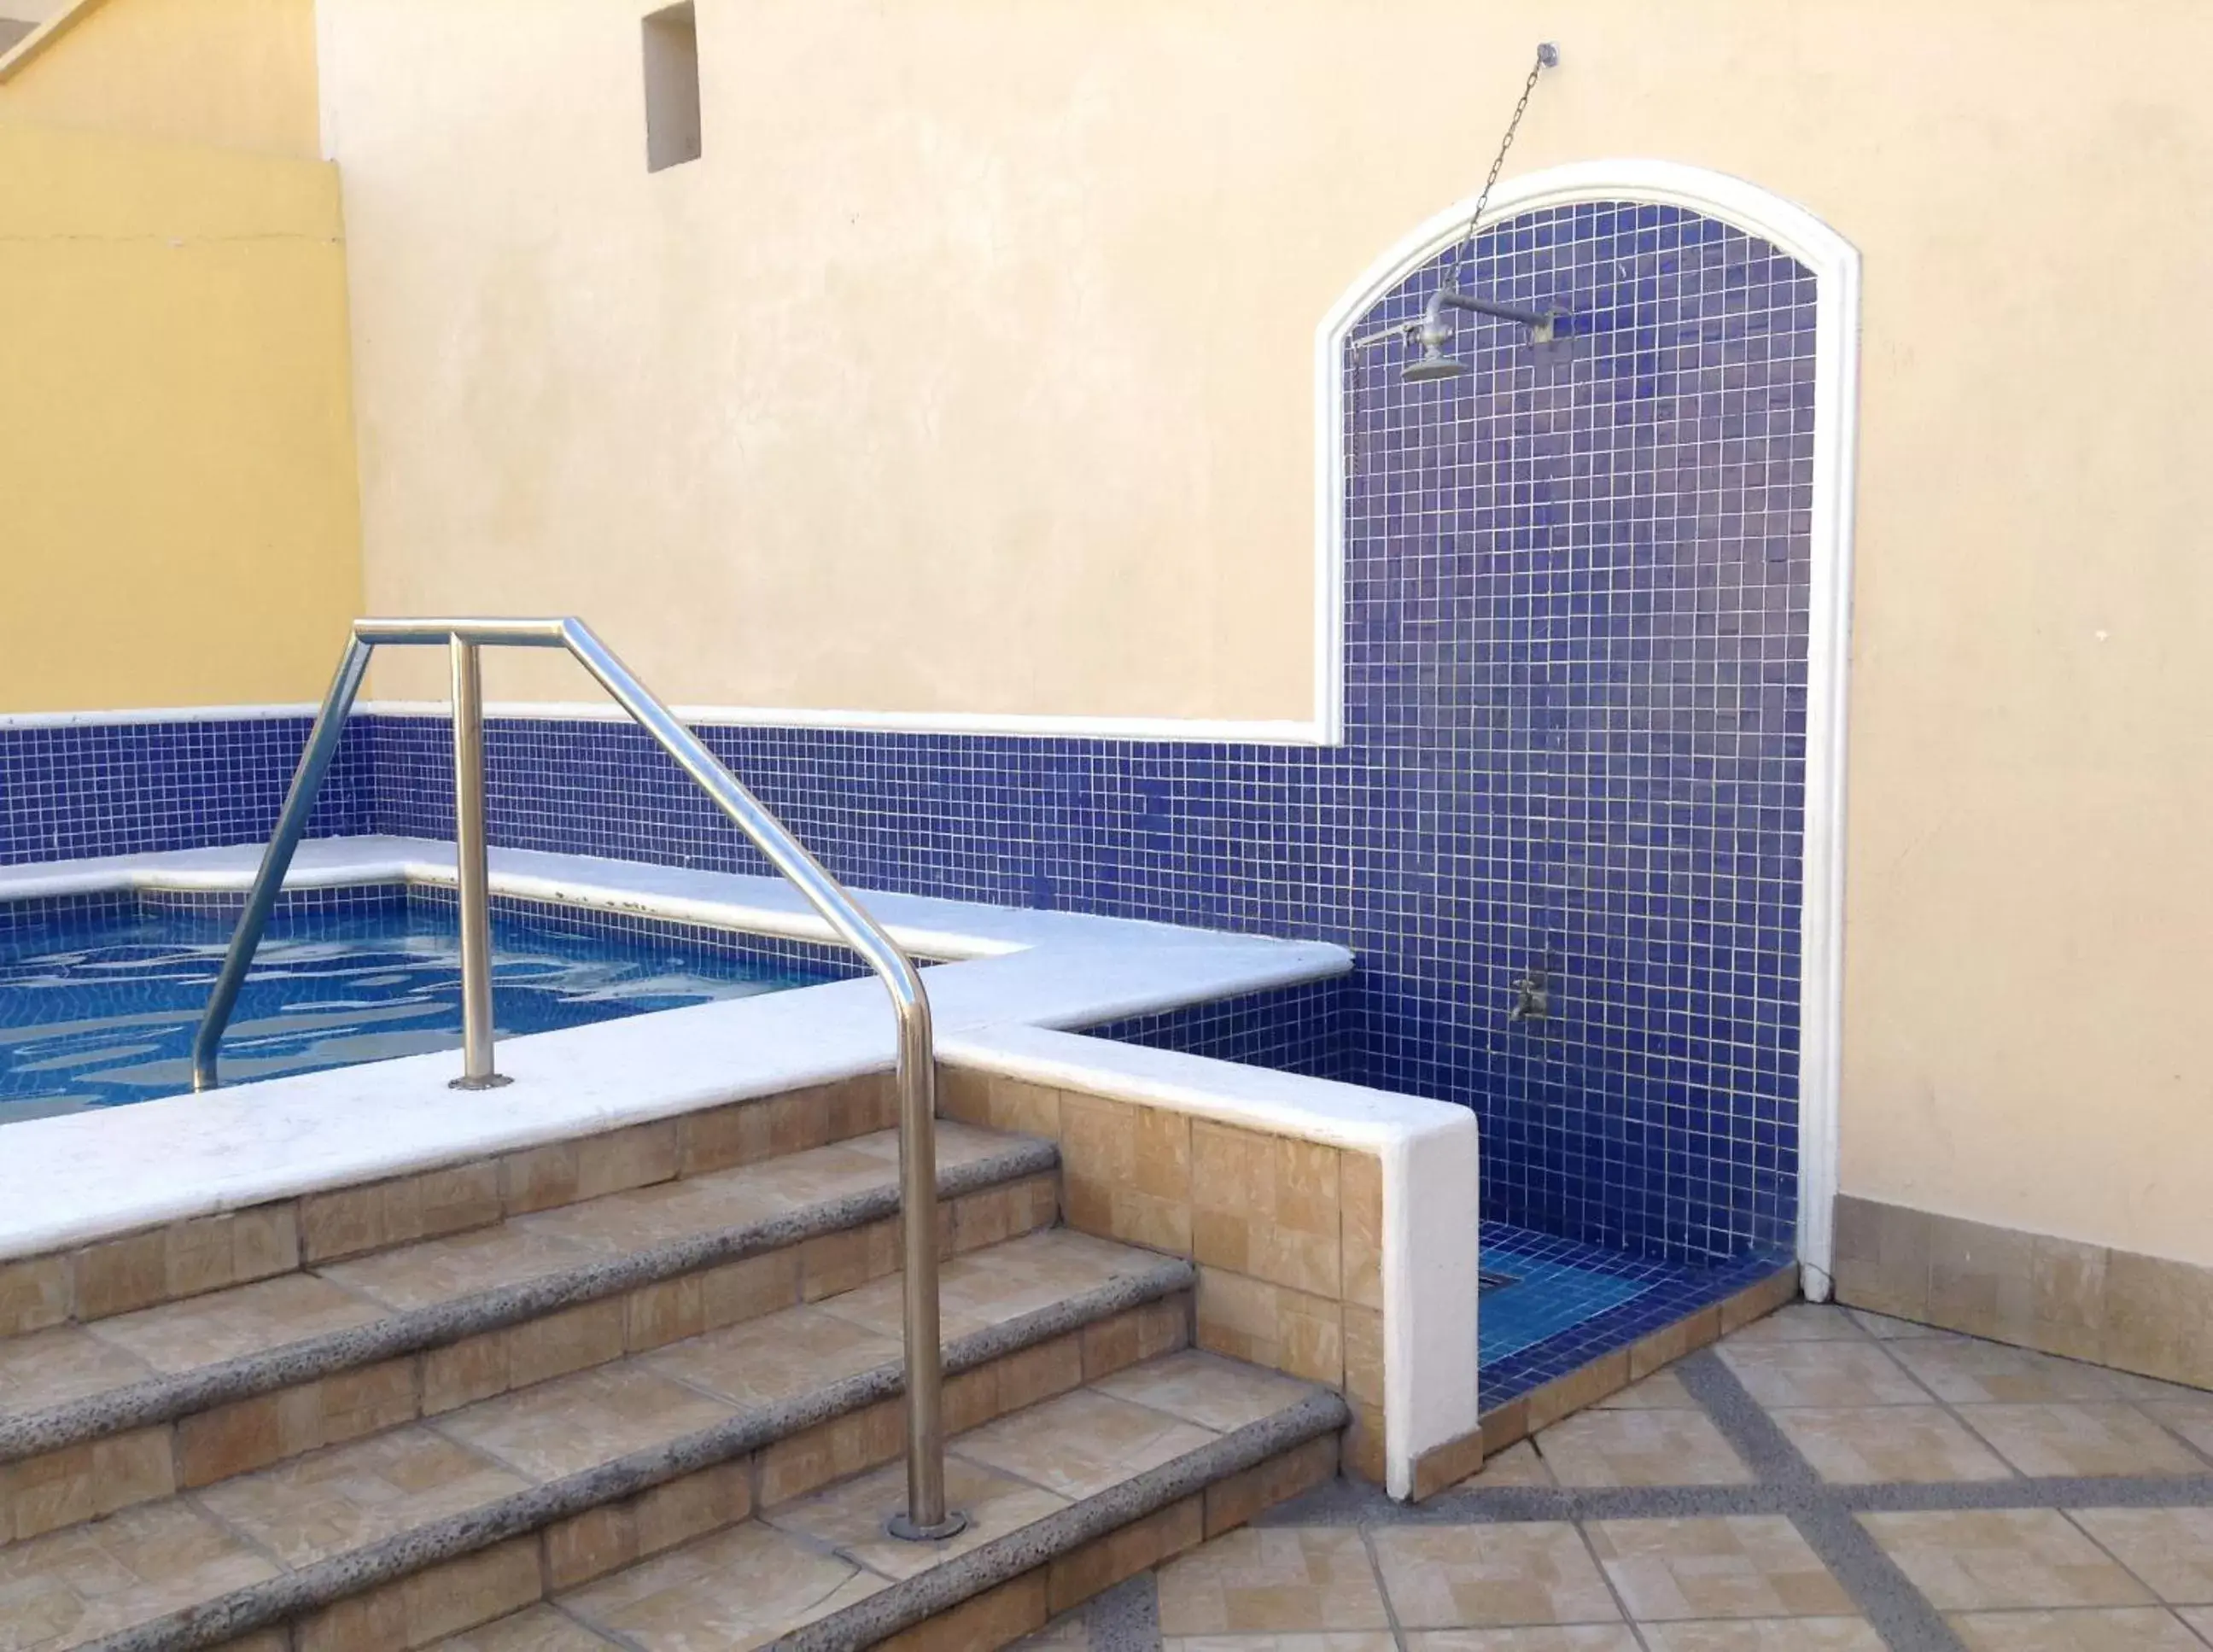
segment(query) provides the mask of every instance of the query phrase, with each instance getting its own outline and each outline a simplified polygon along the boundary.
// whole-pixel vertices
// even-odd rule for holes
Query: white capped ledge
[[[893,1057],[893,1016],[882,985],[866,977],[501,1040],[497,1062],[512,1086],[464,1095],[448,1088],[459,1053],[436,1052],[0,1125],[0,1260],[74,1246],[152,1225],[463,1161],[889,1067]],[[925,973],[940,1039],[996,1025],[1082,1026],[1325,978],[1352,967],[1342,947],[862,890],[857,898],[904,946],[943,962]],[[575,856],[494,850],[490,861],[493,892],[800,939],[829,940],[832,932],[781,880]],[[124,889],[243,890],[252,881],[257,844],[0,868],[0,901]],[[286,883],[295,888],[398,881],[452,883],[452,845],[428,840],[353,837],[302,844]]]

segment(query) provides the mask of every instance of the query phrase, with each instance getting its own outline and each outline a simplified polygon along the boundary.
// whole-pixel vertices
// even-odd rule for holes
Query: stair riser
[[[70,1322],[86,1323],[244,1283],[660,1182],[737,1167],[895,1126],[897,1098],[888,1074],[876,1074],[742,1101],[590,1137],[559,1142],[417,1174],[265,1203],[221,1215],[196,1217],[62,1251],[0,1263],[0,1338]]]
[[[573,1301],[558,1280],[434,1308],[179,1379],[146,1383],[46,1422],[76,1424],[83,1436],[0,1466],[0,1547],[343,1442],[850,1289],[899,1269],[897,1219],[887,1216],[683,1272],[687,1247],[631,1259],[630,1269],[610,1268],[587,1283],[594,1295]],[[957,1255],[1052,1225],[1057,1218],[1057,1177],[1046,1171],[965,1192],[941,1204],[940,1255]],[[629,1274],[644,1274],[647,1282],[623,1286]],[[25,1432],[42,1419],[16,1419]]]
[[[94,1643],[99,1652],[189,1652],[229,1645],[255,1652],[404,1652],[492,1619],[899,1457],[905,1436],[897,1367],[887,1367],[813,1395],[805,1415],[761,1415],[546,1486],[393,1545],[243,1591],[185,1619],[164,1619]],[[1020,1320],[950,1344],[945,1392],[945,1429],[954,1435],[1188,1344],[1192,1311],[1187,1271],[1178,1288],[1038,1341]],[[344,1588],[347,1597],[322,1607],[287,1605]],[[443,1560],[430,1557],[465,1539],[476,1546]],[[288,1629],[247,1628],[287,1618]],[[1083,1319],[1064,1308],[1047,1311],[1057,1319]]]

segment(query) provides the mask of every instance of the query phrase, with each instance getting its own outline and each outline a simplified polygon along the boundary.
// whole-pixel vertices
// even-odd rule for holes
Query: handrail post
[[[458,1090],[479,1090],[506,1085],[509,1079],[495,1072],[494,1063],[480,651],[478,643],[454,634],[449,643],[454,711],[452,734],[454,760],[458,922],[464,1052],[464,1074],[448,1083]]]
[[[966,1516],[946,1508],[935,1128],[936,1064],[928,999],[919,992],[899,1004],[899,1040],[896,1072],[900,1113],[899,1149],[903,1263],[903,1332],[906,1399],[907,1509],[892,1515],[887,1527],[893,1536],[914,1541],[948,1538],[966,1528]]]

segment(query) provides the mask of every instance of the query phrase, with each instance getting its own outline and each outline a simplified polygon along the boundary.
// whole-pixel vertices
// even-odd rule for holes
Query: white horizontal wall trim
[[[173,723],[202,722],[229,722],[312,716],[318,708],[314,703],[290,704],[251,704],[169,708],[132,708],[91,710],[0,713],[0,729]]]

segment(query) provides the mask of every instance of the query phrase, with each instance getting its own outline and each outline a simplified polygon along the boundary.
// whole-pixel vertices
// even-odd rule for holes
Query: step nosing
[[[1214,1438],[1199,1447],[915,1575],[770,1643],[777,1652],[838,1652],[868,1645],[937,1616],[983,1593],[1262,1462],[1349,1424],[1350,1411],[1341,1395],[1318,1388],[1281,1411]]]
[[[172,1422],[193,1413],[512,1326],[699,1270],[775,1251],[897,1214],[899,1201],[896,1180],[738,1226],[716,1229],[423,1308],[395,1310],[382,1320],[185,1372],[155,1377],[0,1420],[0,1465],[120,1433]],[[1055,1167],[1058,1158],[1052,1143],[1022,1139],[993,1153],[940,1171],[938,1198],[954,1198]]]
[[[807,1429],[904,1393],[903,1366],[894,1360],[775,1402],[741,1410],[718,1423],[577,1470],[351,1551],[319,1561],[85,1644],[78,1652],[198,1652],[408,1575],[768,1447]],[[1164,1258],[1160,1265],[1115,1277],[1032,1313],[963,1336],[944,1347],[944,1369],[956,1375],[1192,1286],[1196,1271],[1186,1260]],[[435,1428],[438,1418],[400,1425]],[[643,1364],[646,1355],[615,1362]]]

